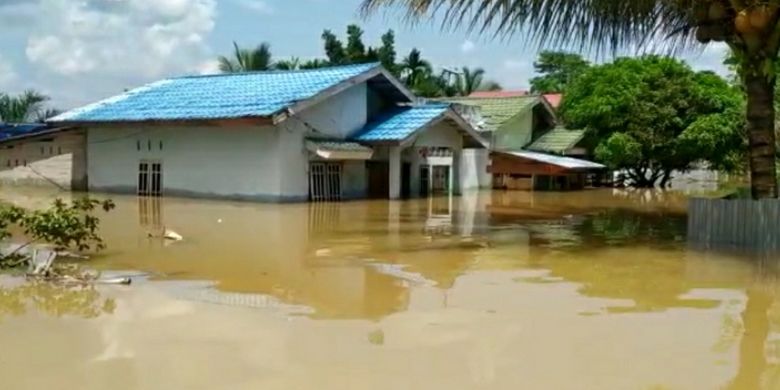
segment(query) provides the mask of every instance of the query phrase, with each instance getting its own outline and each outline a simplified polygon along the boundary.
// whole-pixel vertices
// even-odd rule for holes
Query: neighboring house
[[[75,129],[54,128],[43,124],[8,124],[0,123],[0,184],[56,186],[62,189],[73,190],[83,190],[87,189],[86,176],[85,132]]]
[[[553,109],[557,110],[561,106],[563,98],[563,94],[546,94],[542,96],[547,100],[547,101]]]
[[[89,190],[154,196],[169,195],[281,202],[325,201],[349,199],[413,197],[436,191],[460,193],[461,156],[464,148],[484,148],[484,142],[471,126],[448,104],[419,104],[415,96],[377,63],[310,70],[259,72],[173,78],[156,82],[52,118],[49,123],[78,127],[86,130]],[[439,153],[446,153],[450,159],[437,159]]]
[[[471,122],[484,138],[490,141],[490,151],[471,151],[464,156],[465,160],[474,160],[489,167],[475,179],[467,175],[464,179],[469,187],[476,180],[480,186],[491,186],[495,188],[531,190],[559,190],[578,189],[585,186],[587,175],[605,169],[602,165],[570,157],[586,157],[588,151],[581,147],[585,132],[568,130],[557,125],[554,108],[547,97],[528,95],[509,96],[505,97],[483,97],[449,98],[445,100],[456,104],[456,109]]]

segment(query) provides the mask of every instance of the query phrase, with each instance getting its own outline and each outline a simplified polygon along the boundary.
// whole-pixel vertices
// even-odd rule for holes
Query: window
[[[157,197],[162,196],[162,164],[158,161],[150,161],[142,160],[139,164],[138,183],[137,192],[139,196],[144,196]]]
[[[159,150],[162,151],[163,149],[163,142],[161,139],[159,142]]]
[[[49,148],[49,155],[53,155],[54,154],[53,152],[53,148],[51,145]]]
[[[136,143],[137,151],[140,151],[141,149],[140,139],[139,141],[138,139]]]
[[[45,149],[44,147],[40,147],[40,154],[43,155],[45,154]]]
[[[337,163],[311,163],[309,175],[310,177],[310,200],[315,201],[338,201],[342,199],[341,178],[342,166]]]
[[[57,151],[58,155],[61,155],[62,153],[62,148],[59,146],[58,145]]]

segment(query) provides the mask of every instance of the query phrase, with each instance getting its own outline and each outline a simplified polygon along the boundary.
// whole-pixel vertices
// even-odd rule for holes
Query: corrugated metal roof
[[[547,164],[555,165],[561,167],[569,169],[605,169],[606,166],[594,162],[568,157],[547,154],[527,151],[501,151],[500,153],[506,154]]]
[[[474,92],[469,95],[470,98],[499,98],[512,97],[525,96],[529,95],[529,92],[525,90],[515,90],[513,91],[478,91]]]
[[[559,108],[562,102],[563,98],[563,94],[545,94],[544,97],[547,100],[551,107],[555,108],[555,109]]]
[[[406,139],[421,128],[427,125],[450,110],[450,106],[445,104],[427,104],[418,106],[405,106],[392,109],[372,121],[360,132],[353,139],[357,141],[364,142],[401,141]]]
[[[196,120],[270,116],[296,103],[313,97],[321,92],[379,67],[379,64],[361,64],[310,70],[257,72],[182,77],[162,80],[96,103],[61,114],[49,120],[49,122],[114,122],[160,120]]]
[[[7,139],[13,137],[18,137],[33,134],[48,130],[48,126],[44,124],[33,123],[17,124],[0,123],[0,140]]]
[[[539,96],[517,96],[513,97],[491,98],[476,98],[472,97],[450,98],[442,99],[448,102],[479,108],[480,123],[475,123],[480,131],[495,131],[499,129],[509,121],[522,113],[531,109],[541,102]]]
[[[537,151],[564,154],[578,143],[585,137],[585,130],[571,130],[561,127],[557,127],[543,135],[529,146],[526,149]]]

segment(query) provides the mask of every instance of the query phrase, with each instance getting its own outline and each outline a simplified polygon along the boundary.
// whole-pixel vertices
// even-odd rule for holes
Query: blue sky
[[[395,29],[399,58],[414,47],[421,49],[425,57],[438,66],[478,66],[486,69],[488,78],[497,80],[508,89],[527,88],[537,50],[524,44],[520,36],[508,41],[496,41],[463,32],[441,31],[438,26],[427,24],[412,26],[399,20],[395,15],[378,15],[365,22],[356,13],[361,0],[0,0],[0,91],[16,92],[32,87],[50,95],[54,106],[65,109],[98,100],[157,79],[176,75],[215,72],[215,56],[230,53],[233,39],[243,46],[253,46],[263,41],[269,42],[277,59],[295,56],[305,59],[323,56],[320,38],[323,29],[331,29],[342,37],[347,24],[360,23],[366,31],[366,44],[377,44],[382,33],[388,29]],[[722,63],[725,47],[711,45],[701,53],[691,53],[684,57],[697,69],[709,69],[725,73]]]

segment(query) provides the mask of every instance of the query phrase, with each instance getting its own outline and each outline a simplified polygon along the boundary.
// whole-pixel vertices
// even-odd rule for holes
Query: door
[[[430,165],[420,165],[420,196],[424,197],[429,195],[431,187],[430,184]]]
[[[367,161],[366,164],[368,175],[368,198],[373,199],[385,199],[389,198],[389,164],[386,162]]]
[[[432,171],[432,192],[435,194],[440,194],[444,193],[448,194],[450,191],[450,166],[443,166],[433,166]]]

